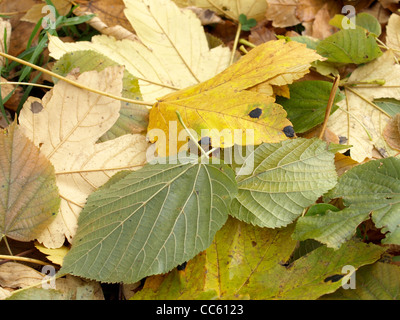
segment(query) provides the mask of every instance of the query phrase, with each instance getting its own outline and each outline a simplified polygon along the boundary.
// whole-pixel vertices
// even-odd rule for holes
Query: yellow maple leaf
[[[303,44],[281,40],[268,42],[253,49],[236,63],[216,76],[202,83],[177,92],[171,93],[159,99],[150,112],[150,118],[148,130],[148,137],[151,142],[158,141],[158,156],[173,155],[182,150],[182,146],[186,143],[186,137],[181,134],[184,130],[181,124],[177,123],[176,110],[182,115],[183,122],[196,133],[198,137],[210,137],[212,147],[229,147],[234,144],[243,145],[278,142],[293,136],[293,132],[290,121],[286,119],[286,112],[281,106],[275,103],[274,90],[275,86],[284,86],[304,76],[309,71],[310,63],[321,58],[315,51],[309,49]],[[262,84],[262,91],[254,89]]]

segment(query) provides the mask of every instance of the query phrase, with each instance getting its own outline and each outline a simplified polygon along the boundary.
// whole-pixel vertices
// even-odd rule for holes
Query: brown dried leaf
[[[384,138],[391,148],[400,151],[400,112],[393,117],[393,118],[389,120],[385,127],[383,132],[383,136]]]

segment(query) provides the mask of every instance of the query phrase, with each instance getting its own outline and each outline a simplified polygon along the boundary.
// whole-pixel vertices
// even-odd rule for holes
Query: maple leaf
[[[307,49],[305,45],[295,42],[287,43],[283,40],[268,42],[253,49],[236,63],[213,78],[198,85],[168,95],[158,100],[151,110],[149,116],[148,137],[151,142],[155,142],[159,137],[159,130],[163,131],[166,136],[166,141],[170,141],[170,121],[177,121],[176,111],[180,112],[184,123],[190,128],[196,131],[198,137],[209,136],[213,147],[229,147],[233,145],[258,144],[265,142],[278,142],[293,136],[287,133],[287,128],[291,127],[291,123],[286,118],[286,113],[282,107],[275,103],[273,86],[284,86],[304,76],[308,71],[311,62],[322,58],[312,50]],[[174,150],[166,143],[158,143],[158,154],[163,156],[175,154],[187,141],[176,141],[178,150]],[[250,134],[254,132],[254,141],[249,142],[247,132],[239,136],[234,135],[237,128],[242,132],[248,129],[253,130]],[[177,132],[183,129],[182,125],[177,125]]]
[[[123,169],[139,169],[145,162],[145,152],[148,145],[145,141],[145,137],[139,134],[129,135],[124,135],[116,139],[96,144],[97,140],[112,126],[119,116],[120,102],[116,100],[85,91],[61,81],[41,99],[30,97],[24,105],[19,117],[20,125],[24,132],[51,162],[56,170],[56,181],[62,201],[59,214],[50,226],[42,232],[38,240],[47,247],[54,248],[59,247],[65,242],[65,236],[71,242],[75,233],[79,214],[84,205],[89,194],[104,183],[116,172]],[[89,71],[79,75],[69,75],[69,77],[84,85],[116,95],[121,95],[122,85],[123,66],[105,68],[102,72]]]
[[[94,50],[125,66],[128,71],[139,80],[139,84],[143,100],[152,101],[169,93],[205,81],[226,68],[229,64],[230,52],[228,48],[220,46],[210,49],[207,40],[206,35],[200,21],[193,12],[187,10],[181,11],[171,0],[124,0],[126,7],[124,13],[141,41],[123,40],[115,40],[115,38],[102,35],[93,37],[91,42],[83,41],[75,43],[64,43],[56,37],[49,37],[49,50],[52,57],[59,59],[64,53],[82,50]],[[168,20],[164,13],[168,10]]]

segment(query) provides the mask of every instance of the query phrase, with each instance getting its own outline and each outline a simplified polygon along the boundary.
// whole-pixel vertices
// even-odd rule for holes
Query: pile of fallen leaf
[[[0,2],[3,17],[0,27],[3,72],[1,95],[0,171],[0,299],[101,299],[108,298],[131,299],[398,299],[400,242],[400,1],[237,0],[97,0],[7,1]],[[59,15],[90,18],[74,30],[94,30],[88,40],[57,36],[57,32],[36,36],[48,5],[54,5]],[[48,40],[36,71],[29,74],[31,84],[16,84],[24,61],[9,65],[16,56],[29,61],[29,46],[38,46]],[[117,291],[108,293],[103,283],[114,283]],[[351,289],[342,288],[348,282]]]

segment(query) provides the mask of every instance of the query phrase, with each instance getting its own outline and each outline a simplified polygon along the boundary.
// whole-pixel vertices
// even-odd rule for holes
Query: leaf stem
[[[26,82],[13,82],[9,81],[11,82],[0,82],[0,85],[12,84],[15,85],[22,85],[33,86],[45,88],[50,89],[54,88],[51,86],[39,84]]]
[[[238,44],[241,31],[242,26],[240,22],[238,22],[237,32],[236,33],[232,50],[231,54],[230,61],[229,65],[232,65],[236,50]]]
[[[328,101],[327,107],[326,109],[325,116],[321,131],[319,137],[319,139],[323,140],[322,139],[324,135],[327,125],[332,108],[333,104],[336,94],[339,85],[340,79],[340,75],[337,75],[335,78],[330,94]]]
[[[209,156],[208,155],[204,149],[200,146],[198,142],[193,136],[190,131],[184,123],[182,118],[179,112],[180,111],[176,111],[177,116],[179,121],[184,128],[188,134],[190,138],[196,145],[200,150],[202,154],[202,156],[207,157],[205,156]]]
[[[383,110],[378,106],[365,97],[349,87],[347,87],[345,88],[351,92],[356,95],[367,103],[369,104],[375,108],[379,111],[386,115],[386,116],[390,118],[391,117],[388,113]]]
[[[43,265],[47,265],[51,264],[49,262],[45,262],[37,259],[30,258],[17,256],[18,255],[0,255],[0,259],[7,260],[13,260],[17,261],[28,262]]]
[[[249,47],[254,48],[257,46],[252,43],[244,39],[240,39],[239,42],[240,43]]]
[[[60,80],[62,80],[72,85],[85,90],[98,94],[114,99],[130,103],[147,106],[150,110],[154,103],[145,101],[135,100],[117,96],[85,86],[79,83],[67,78],[59,75],[53,72],[43,68],[30,63],[26,61],[5,53],[0,52],[0,56],[2,56],[9,59],[32,68],[49,75]]]

